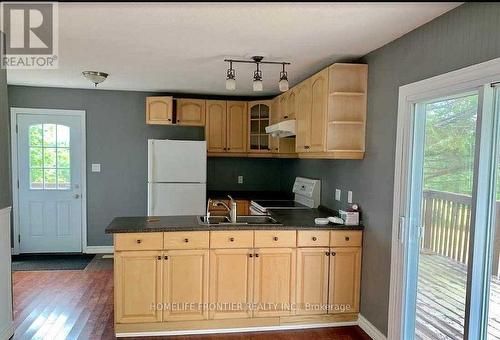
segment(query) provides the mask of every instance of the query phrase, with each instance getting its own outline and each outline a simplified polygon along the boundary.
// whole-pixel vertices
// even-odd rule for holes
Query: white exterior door
[[[49,114],[29,114],[19,113],[17,117],[18,132],[17,137],[17,152],[19,219],[19,249],[21,253],[64,252],[82,252],[82,246],[82,178],[82,138],[83,125],[81,116]]]

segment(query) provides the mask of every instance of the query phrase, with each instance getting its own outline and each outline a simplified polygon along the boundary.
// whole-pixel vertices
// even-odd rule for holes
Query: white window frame
[[[407,236],[407,221],[405,217],[408,207],[411,159],[412,155],[413,125],[414,104],[434,98],[444,97],[481,88],[486,98],[492,97],[489,85],[500,80],[500,58],[495,59],[399,87],[396,148],[395,153],[395,164],[393,206],[392,227],[391,266],[388,323],[388,339],[402,339],[403,333],[403,323],[405,275],[404,241]],[[468,266],[470,271],[488,272],[484,266],[486,257],[477,257]],[[483,330],[466,322],[465,337],[469,339],[478,339]],[[471,303],[470,299],[475,300],[484,292],[483,287],[472,286],[468,296],[467,306]],[[480,139],[480,143],[491,142],[492,134]],[[487,208],[483,202],[476,202],[479,209]],[[486,165],[492,159],[476,159]],[[486,109],[488,115],[487,119],[491,119],[491,112]],[[478,130],[480,127],[482,120],[478,117]],[[477,243],[469,249],[472,252]],[[495,132],[491,128],[488,133]]]
[[[33,108],[29,108],[11,107],[10,111],[11,117],[11,149],[12,171],[12,190],[13,240],[12,254],[19,254],[20,248],[18,235],[20,235],[19,216],[18,162],[17,141],[17,116],[20,114],[44,115],[76,116],[80,118],[82,131],[81,142],[81,205],[82,203],[81,245],[83,254],[87,251],[87,195],[86,172],[86,110],[80,110],[43,109]]]

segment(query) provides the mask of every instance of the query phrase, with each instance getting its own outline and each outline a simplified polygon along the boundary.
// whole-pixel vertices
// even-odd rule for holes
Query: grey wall
[[[87,151],[87,198],[88,246],[112,245],[112,238],[104,233],[105,226],[116,216],[127,216],[142,215],[146,214],[147,192],[146,184],[147,176],[147,139],[151,138],[166,139],[204,140],[204,128],[194,127],[166,126],[149,126],[145,124],[145,97],[154,94],[142,92],[112,91],[9,86],[9,106],[15,107],[65,109],[86,109]],[[261,160],[253,160],[250,167],[248,160],[237,159],[215,160],[209,159],[208,165],[209,173],[208,188],[215,190],[244,190],[250,188],[267,188],[271,183],[279,190],[279,172],[276,167],[280,164]],[[90,173],[91,163],[101,163],[101,173]],[[245,175],[245,185],[237,185],[237,174]],[[259,173],[267,176],[258,176]]]
[[[10,166],[10,134],[9,130],[10,126],[7,89],[6,73],[6,69],[0,69],[0,209],[11,206],[11,189]]]
[[[365,159],[360,161],[316,161],[300,160],[288,162],[284,167],[289,179],[282,181],[285,190],[290,186],[290,178],[296,175],[318,177],[323,180],[323,202],[332,207],[345,206],[346,194],[341,204],[335,204],[333,197],[334,188],[353,190],[354,198],[363,208],[366,227],[364,239],[361,302],[361,313],[381,331],[387,334],[387,317],[389,296],[390,259],[392,206],[398,91],[399,86],[495,58],[500,57],[500,36],[499,32],[500,14],[500,3],[467,3],[451,11],[393,42],[365,56],[362,61],[369,64],[368,110]]]

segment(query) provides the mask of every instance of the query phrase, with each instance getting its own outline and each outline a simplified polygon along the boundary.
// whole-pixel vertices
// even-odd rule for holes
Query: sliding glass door
[[[500,115],[493,88],[488,85],[444,97],[432,98],[414,103],[413,114],[410,177],[408,192],[405,244],[405,286],[403,331],[405,340],[416,339],[500,339],[500,282],[499,278],[500,232],[495,233],[497,223],[500,226],[500,184],[498,147],[498,119]]]

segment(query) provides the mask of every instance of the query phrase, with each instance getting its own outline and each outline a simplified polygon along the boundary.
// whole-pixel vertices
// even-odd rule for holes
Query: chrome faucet
[[[212,201],[213,206],[222,206],[228,210],[229,216],[231,223],[236,223],[237,219],[237,204],[235,200],[229,195],[228,196],[229,200],[230,198],[230,206],[228,205],[224,202],[219,200],[209,201],[207,205],[207,215],[208,213],[208,206]]]

